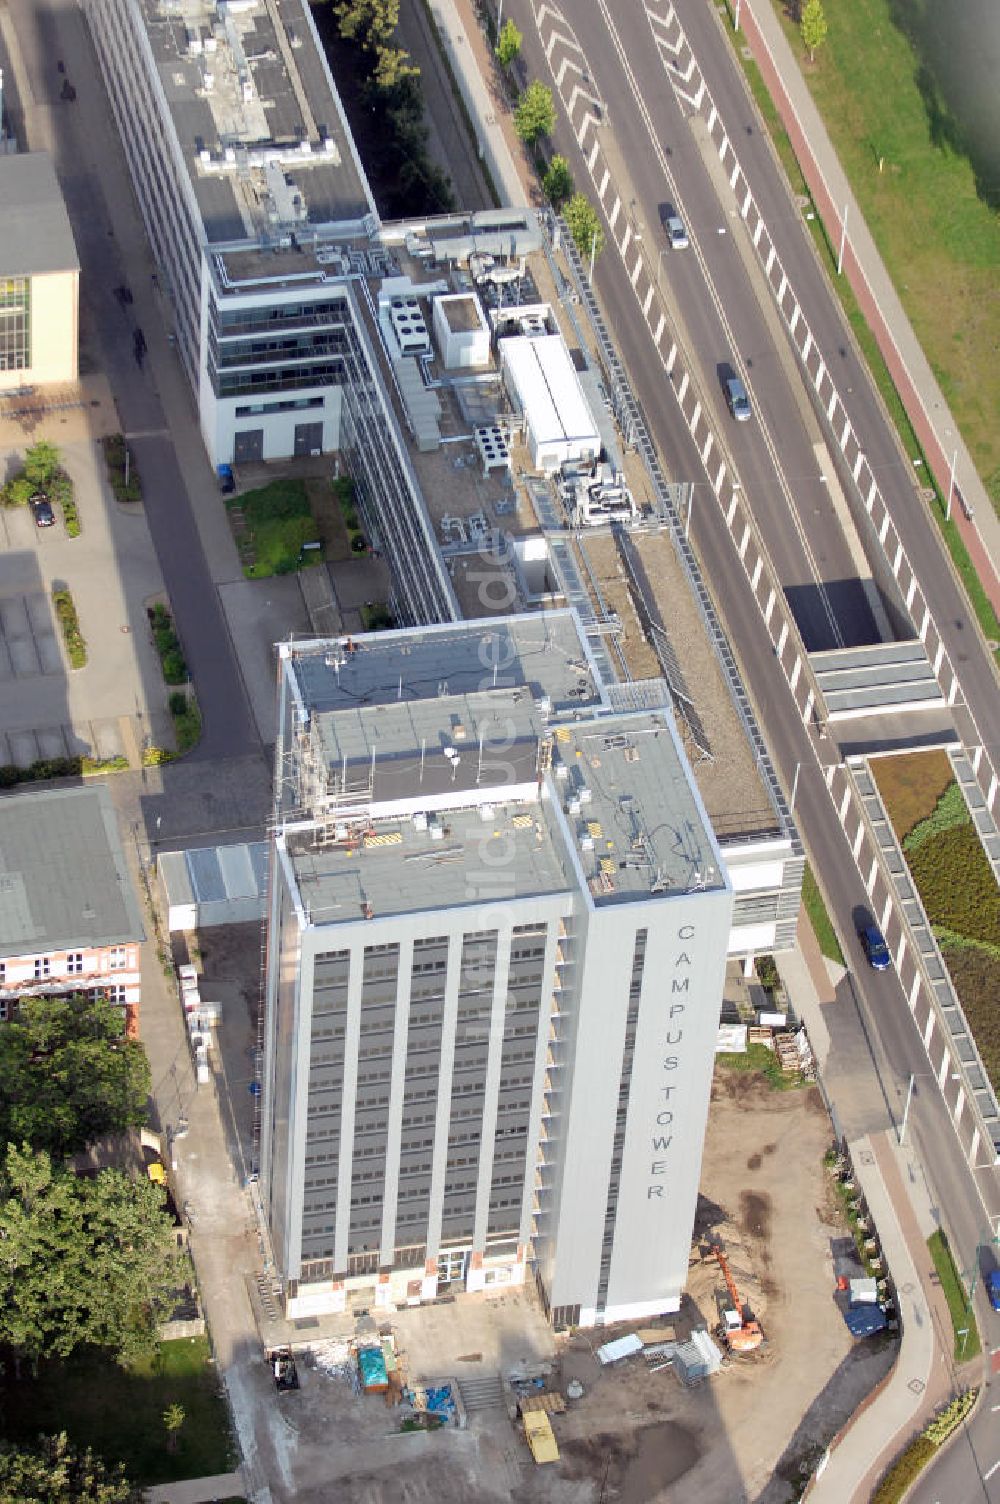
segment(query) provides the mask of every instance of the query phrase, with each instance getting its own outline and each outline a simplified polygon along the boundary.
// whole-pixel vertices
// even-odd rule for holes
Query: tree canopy
[[[546,85],[536,79],[529,83],[519,99],[514,111],[514,121],[517,134],[529,147],[533,147],[543,136],[550,135],[555,125],[556,113],[552,92]]]
[[[814,60],[816,51],[824,44],[828,31],[828,25],[823,6],[822,0],[805,0],[800,19],[800,34],[804,45],[809,52],[810,60]]]
[[[567,159],[563,156],[556,154],[552,158],[543,177],[543,189],[548,200],[557,208],[570,198],[573,192],[573,179]]]
[[[171,1308],[173,1294],[184,1279],[170,1221],[163,1212],[164,1191],[147,1180],[135,1181],[118,1170],[106,1170],[92,1177],[77,1176],[53,1163],[48,1154],[10,1145],[0,1176],[0,1341],[31,1360],[49,1356],[64,1358],[85,1344],[111,1349],[124,1365],[154,1348],[159,1325]]]
[[[509,18],[504,23],[497,38],[496,54],[499,61],[504,68],[508,68],[520,53],[523,41],[523,36],[513,20]]]
[[[393,45],[393,39],[398,25],[400,0],[333,0],[333,7],[341,36],[346,40],[355,42],[372,58],[372,79],[380,89],[392,89],[405,77],[418,75],[419,71],[412,63],[407,52]]]
[[[576,192],[562,210],[565,220],[578,251],[585,261],[600,254],[604,243],[603,229],[596,209],[584,194]]]
[[[105,1135],[145,1124],[151,1074],[142,1044],[126,1038],[123,1011],[103,998],[25,998],[12,1020],[0,1027],[0,1150],[5,1143],[27,1143],[58,1158],[72,1154]]]
[[[0,1498],[7,1504],[139,1504],[142,1495],[127,1480],[121,1467],[110,1468],[93,1456],[89,1449],[80,1452],[70,1447],[66,1434],[51,1437],[41,1437],[37,1448],[29,1451],[0,1441]]]

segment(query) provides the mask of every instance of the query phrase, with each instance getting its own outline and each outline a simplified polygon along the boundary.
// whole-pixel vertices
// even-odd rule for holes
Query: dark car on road
[[[52,505],[48,498],[42,494],[37,493],[30,498],[29,505],[35,522],[38,527],[48,527],[54,525],[56,519]]]
[[[884,971],[889,969],[891,965],[891,957],[885,940],[879,928],[871,923],[860,930],[859,937],[869,964],[875,971]]]

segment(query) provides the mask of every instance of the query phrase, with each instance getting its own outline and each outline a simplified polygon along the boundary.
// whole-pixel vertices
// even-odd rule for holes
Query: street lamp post
[[[595,224],[592,236],[590,252],[588,279],[588,285],[592,287],[593,281],[594,266],[596,257],[596,247],[598,231]]]
[[[957,448],[953,453],[950,468],[948,489],[946,505],[946,521],[951,521],[951,516],[954,492],[956,468],[957,466]]]

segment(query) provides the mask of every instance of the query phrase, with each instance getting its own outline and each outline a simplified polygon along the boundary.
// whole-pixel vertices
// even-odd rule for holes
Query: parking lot
[[[58,506],[54,526],[38,527],[28,507],[0,508],[0,750],[0,764],[27,766],[38,759],[85,755],[103,760],[123,756],[138,766],[145,745],[172,745],[166,691],[147,626],[145,605],[162,592],[162,580],[141,506],[122,507],[113,500],[104,481],[100,434],[115,427],[114,409],[105,391],[64,411],[44,412],[32,424],[0,414],[0,481],[4,482],[22,466],[25,448],[43,438],[56,444],[71,480],[81,524],[80,537],[68,537]],[[52,602],[53,588],[67,588],[72,594],[89,657],[85,667],[71,671]]]

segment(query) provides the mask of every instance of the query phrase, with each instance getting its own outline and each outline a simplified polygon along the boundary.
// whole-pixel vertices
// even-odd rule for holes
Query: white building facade
[[[280,783],[271,875],[260,1182],[274,1252],[292,1315],[421,1301],[444,1293],[521,1283],[532,1270],[554,1321],[588,1325],[677,1309],[686,1278],[733,900],[731,886],[676,733],[664,690],[655,708],[622,713],[612,707],[574,613],[560,611],[281,648]]]

